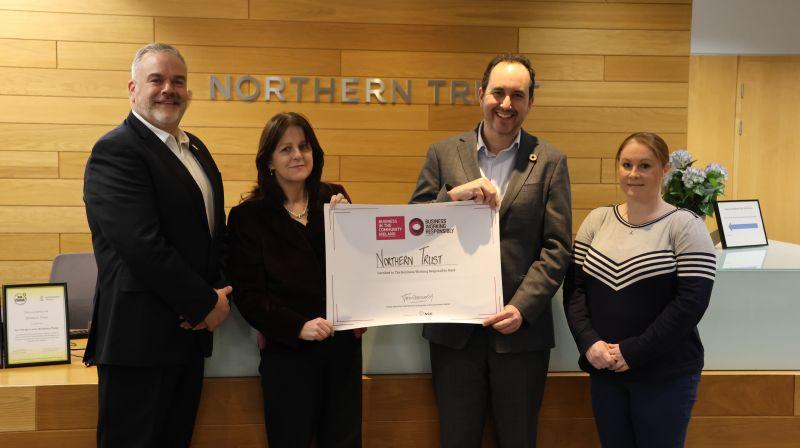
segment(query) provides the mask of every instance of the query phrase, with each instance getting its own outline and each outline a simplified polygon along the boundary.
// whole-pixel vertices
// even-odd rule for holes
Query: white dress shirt
[[[185,132],[178,128],[178,140],[171,134],[154,126],[134,111],[132,111],[133,115],[152,131],[171,151],[181,162],[186,168],[195,181],[201,192],[203,197],[209,228],[209,232],[213,235],[215,223],[214,216],[214,195],[212,186],[209,179],[196,157],[191,154],[189,138]]]
[[[502,150],[495,155],[489,151],[483,140],[482,135],[483,123],[481,123],[478,130],[477,140],[478,164],[480,169],[481,175],[489,179],[497,190],[501,200],[503,199],[513,168],[515,158],[521,139],[521,130],[517,135],[513,143],[509,147]]]

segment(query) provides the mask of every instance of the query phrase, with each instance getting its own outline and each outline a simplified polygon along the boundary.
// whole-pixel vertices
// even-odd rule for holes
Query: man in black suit
[[[494,415],[498,446],[515,448],[532,447],[536,444],[538,412],[542,399],[549,362],[549,351],[554,345],[551,300],[563,280],[570,258],[571,236],[571,197],[566,157],[554,146],[522,130],[522,125],[533,104],[534,72],[528,59],[519,55],[501,55],[491,61],[484,73],[479,95],[484,118],[476,129],[431,146],[411,200],[413,203],[474,200],[499,207],[502,281],[505,308],[484,322],[484,326],[460,324],[426,324],[422,335],[429,340],[434,387],[439,411],[442,446],[446,448],[479,448],[489,401]]]
[[[94,145],[85,170],[84,199],[99,273],[89,338],[83,362],[97,365],[99,405],[97,444],[102,447],[189,447],[202,385],[204,360],[212,351],[212,331],[228,317],[230,287],[225,285],[221,263],[225,219],[221,176],[210,154],[200,140],[178,128],[190,100],[185,60],[173,46],[155,43],[139,49],[134,59],[128,88],[132,111],[122,124],[104,136]]]

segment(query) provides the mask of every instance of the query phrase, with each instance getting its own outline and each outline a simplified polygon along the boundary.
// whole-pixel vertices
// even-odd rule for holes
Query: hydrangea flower
[[[669,161],[673,169],[682,170],[689,166],[692,161],[691,154],[684,149],[674,151],[670,155],[670,159]]]
[[[706,173],[699,169],[692,167],[687,167],[683,172],[682,181],[686,188],[691,188],[696,185],[701,184],[705,181],[706,177]]]
[[[710,173],[711,172],[717,172],[721,174],[722,176],[722,180],[724,181],[728,179],[728,172],[722,165],[715,163],[709,163],[704,170],[706,174]]]

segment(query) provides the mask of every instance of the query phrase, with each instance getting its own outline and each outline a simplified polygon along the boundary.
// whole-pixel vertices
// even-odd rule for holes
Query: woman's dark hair
[[[635,141],[649,148],[660,163],[662,168],[667,166],[669,162],[669,149],[667,143],[657,134],[649,132],[636,132],[625,138],[617,151],[615,159],[619,163],[621,153],[625,146],[632,141]]]
[[[316,204],[324,162],[324,153],[309,122],[303,115],[293,112],[283,112],[275,115],[269,119],[264,128],[261,135],[255,161],[257,170],[257,185],[244,197],[245,201],[270,197],[281,203],[285,201],[286,197],[276,178],[270,171],[269,164],[279,142],[289,127],[294,126],[300,127],[304,134],[306,141],[312,149],[313,165],[311,172],[305,182],[306,191],[309,196],[309,204]]]

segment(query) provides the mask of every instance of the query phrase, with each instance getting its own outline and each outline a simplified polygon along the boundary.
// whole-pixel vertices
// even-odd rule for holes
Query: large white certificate
[[[327,318],[332,321],[336,329],[423,322],[478,323],[500,311],[503,307],[500,261],[498,213],[487,206],[475,204],[471,201],[412,205],[338,205],[332,210],[325,205],[325,225],[327,296]]]

